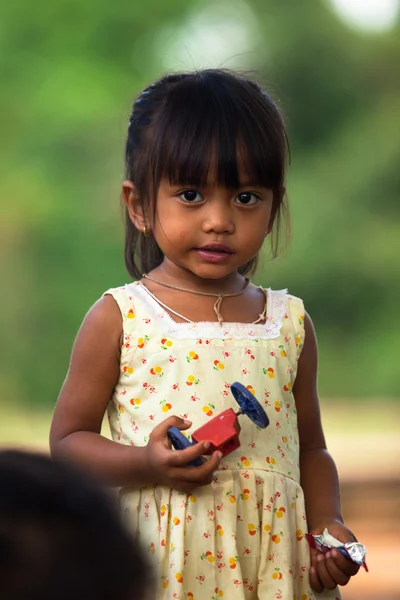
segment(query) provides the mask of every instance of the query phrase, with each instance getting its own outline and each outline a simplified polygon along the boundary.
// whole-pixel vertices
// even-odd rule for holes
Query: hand
[[[205,460],[202,466],[195,467],[188,464],[193,460],[205,454],[210,444],[206,441],[181,450],[174,450],[168,437],[168,429],[174,426],[181,430],[188,429],[192,423],[176,416],[172,416],[160,423],[151,433],[149,441],[146,447],[146,455],[148,468],[155,482],[172,488],[185,493],[189,493],[197,487],[207,485],[212,482],[213,474],[220,462],[223,455],[219,452],[214,452],[209,460]]]
[[[343,556],[336,548],[324,553],[311,548],[311,565],[309,578],[311,586],[315,592],[320,593],[325,589],[332,590],[338,585],[344,586],[349,582],[350,578],[358,572],[360,566],[351,560]],[[316,535],[322,534],[323,530],[327,528],[330,534],[337,539],[343,542],[352,542],[357,541],[352,532],[339,521],[332,521],[327,523],[322,527],[311,530],[310,533]]]

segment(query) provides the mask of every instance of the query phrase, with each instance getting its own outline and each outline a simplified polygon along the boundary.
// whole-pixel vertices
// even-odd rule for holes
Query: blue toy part
[[[197,445],[193,442],[190,442],[183,434],[179,429],[175,427],[168,428],[168,435],[174,448],[178,450],[182,450],[191,446]],[[202,459],[199,457],[188,463],[191,465],[197,467],[202,465],[203,463]]]
[[[231,385],[231,391],[240,407],[240,412],[246,415],[259,427],[263,429],[269,425],[269,419],[264,409],[252,393],[242,384],[238,382],[236,382]]]

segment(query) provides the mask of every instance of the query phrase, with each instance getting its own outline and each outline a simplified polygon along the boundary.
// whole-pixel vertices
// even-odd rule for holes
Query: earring
[[[151,233],[151,229],[146,227],[145,225],[142,231],[142,232],[144,236],[145,237],[149,237]]]

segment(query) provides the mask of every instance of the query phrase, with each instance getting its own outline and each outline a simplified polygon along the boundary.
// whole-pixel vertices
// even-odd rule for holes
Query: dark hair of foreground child
[[[85,475],[68,464],[43,455],[11,450],[2,450],[0,457],[0,600],[124,600],[143,600],[149,582],[148,571],[140,550],[121,523],[111,500],[106,493]]]

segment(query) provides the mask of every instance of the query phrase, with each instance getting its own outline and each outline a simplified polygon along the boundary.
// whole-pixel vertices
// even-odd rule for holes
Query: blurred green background
[[[123,262],[123,224],[119,190],[123,177],[123,150],[131,102],[143,87],[166,71],[187,70],[212,66],[247,69],[271,91],[286,117],[293,158],[288,177],[288,192],[292,215],[293,239],[286,253],[273,261],[265,253],[256,280],[260,284],[289,290],[303,299],[316,325],[320,347],[320,387],[329,440],[342,477],[346,513],[365,543],[371,533],[370,519],[374,519],[372,562],[375,566],[375,579],[356,578],[351,599],[372,597],[374,580],[379,590],[374,598],[400,598],[394,579],[400,555],[395,553],[400,529],[394,536],[398,507],[382,503],[400,498],[399,383],[400,212],[399,208],[400,158],[399,0],[149,0],[145,2],[93,0],[0,0],[0,111],[1,293],[0,442],[46,448],[51,411],[66,373],[72,343],[84,315],[105,289],[129,281]],[[371,500],[370,508],[362,501],[353,506],[355,487]]]
[[[127,282],[122,256],[123,230],[119,191],[123,173],[123,148],[131,100],[145,85],[165,71],[216,66],[249,69],[276,97],[287,119],[292,156],[287,185],[293,220],[293,240],[285,256],[273,261],[266,256],[256,279],[265,286],[284,287],[303,298],[317,328],[321,352],[320,385],[322,396],[360,398],[395,397],[400,390],[396,357],[400,356],[400,337],[397,330],[400,287],[400,241],[399,198],[400,129],[396,125],[400,97],[398,20],[393,15],[389,26],[380,26],[377,16],[372,30],[350,26],[329,0],[264,0],[195,2],[180,0],[150,0],[146,3],[102,0],[2,1],[0,39],[1,108],[0,113],[1,147],[0,175],[3,305],[1,326],[4,349],[1,367],[1,394],[8,403],[53,406],[66,370],[72,342],[85,312],[106,288]]]
[[[378,21],[356,27],[344,20],[329,0],[266,0],[194,2],[183,0],[138,2],[93,0],[60,0],[55,3],[2,0],[0,35],[0,131],[0,171],[2,280],[3,284],[1,390],[6,403],[53,406],[64,376],[74,335],[87,309],[106,288],[128,281],[122,258],[123,231],[119,192],[123,174],[123,147],[131,102],[136,94],[163,71],[218,66],[251,70],[278,100],[287,120],[292,156],[287,185],[293,220],[293,240],[285,256],[273,261],[266,256],[256,278],[261,284],[287,288],[304,299],[318,331],[321,353],[320,386],[323,397],[395,397],[400,390],[396,357],[400,356],[400,337],[397,330],[400,287],[400,243],[399,194],[400,130],[396,125],[400,95],[398,20],[393,12],[389,25]]]

